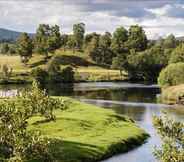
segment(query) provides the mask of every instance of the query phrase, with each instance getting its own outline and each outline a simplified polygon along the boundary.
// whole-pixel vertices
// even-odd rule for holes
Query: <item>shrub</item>
[[[36,81],[40,83],[46,83],[48,79],[48,73],[44,70],[41,68],[40,67],[33,69],[31,72],[31,74]]]
[[[1,66],[1,69],[2,79],[5,81],[9,80],[12,74],[13,69],[7,65],[5,64]]]
[[[62,82],[67,83],[75,82],[74,81],[74,72],[72,67],[70,66],[68,66],[66,67],[61,70]]]
[[[176,49],[175,48],[171,55],[170,59],[169,60],[170,65],[171,63],[184,62],[184,44],[179,45]]]
[[[160,86],[171,86],[180,84],[184,83],[184,63],[174,63],[176,64],[171,64],[169,65],[161,71],[160,76],[159,74],[158,82]]]
[[[183,162],[184,160],[184,123],[175,121],[171,119],[168,119],[168,115],[166,113],[164,116],[158,117],[154,117],[154,119],[153,123],[157,130],[160,135],[163,142],[161,148],[157,148],[154,153],[157,159],[161,162]]]

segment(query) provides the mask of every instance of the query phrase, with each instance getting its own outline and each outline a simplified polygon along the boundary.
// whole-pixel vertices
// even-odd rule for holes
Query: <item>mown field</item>
[[[35,117],[30,120],[29,123],[30,124],[29,129],[41,131],[43,135],[51,138],[50,151],[53,156],[55,160],[65,162],[91,162],[98,161],[113,155],[113,154],[127,151],[143,143],[149,136],[131,120],[127,117],[119,115],[114,112],[110,110],[104,109],[88,104],[82,103],[72,99],[63,98],[68,101],[68,109],[64,111],[58,110],[55,111],[56,121],[52,122],[44,122],[42,117]]]
[[[82,52],[77,52],[73,53],[73,52],[68,50],[66,51],[60,50],[56,50],[55,54],[50,54],[50,58],[54,56],[54,55],[58,57],[60,61],[61,67],[69,65],[73,67],[75,74],[75,80],[78,81],[113,81],[125,79],[125,78],[126,77],[121,75],[119,70],[114,70],[108,69],[104,67],[99,66],[92,62],[90,58]],[[34,54],[26,66],[22,63],[21,64],[20,56],[16,55],[10,56],[12,55],[5,55],[1,54],[0,57],[0,65],[6,64],[14,70],[10,79],[10,82],[23,81],[27,82],[31,82],[32,79],[29,74],[33,68],[40,67],[44,68],[47,66],[47,62],[42,55],[36,54]]]

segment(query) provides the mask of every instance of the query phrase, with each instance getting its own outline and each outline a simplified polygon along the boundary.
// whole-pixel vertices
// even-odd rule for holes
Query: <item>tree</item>
[[[63,34],[62,36],[61,34],[61,45],[63,48],[65,52],[65,48],[66,48],[69,37],[67,34]]]
[[[171,56],[169,60],[169,64],[174,63],[180,62],[184,62],[184,44],[183,43],[181,44],[177,47],[175,48],[171,54]]]
[[[32,56],[33,48],[32,40],[28,35],[27,33],[22,33],[18,39],[17,42],[17,52],[20,56],[21,57],[21,61],[26,65],[29,60]]]
[[[94,37],[99,40],[100,35],[94,32],[95,33],[90,33],[85,35],[84,40],[84,48],[86,49],[91,41],[92,41],[92,37],[93,39]]]
[[[1,53],[3,54],[7,54],[8,53],[10,48],[9,47],[8,43],[3,43],[1,46]]]
[[[177,63],[169,64],[168,66],[161,71],[159,75],[158,82],[160,86],[172,86],[180,84],[183,84],[184,82],[184,72],[183,74],[184,68],[184,63],[179,62]]]
[[[184,160],[184,123],[175,121],[171,119],[168,119],[168,115],[166,113],[164,116],[158,117],[154,117],[153,123],[157,130],[160,135],[163,142],[161,147],[160,149],[156,149],[154,153],[157,159],[162,162],[183,162]]]
[[[129,30],[128,34],[129,34],[127,43],[127,47],[130,49],[134,49],[136,51],[142,51],[146,49],[147,47],[147,43],[148,41],[145,33],[142,27],[141,27],[137,25],[134,25],[130,27]]]
[[[15,98],[11,100],[9,99],[0,101],[0,157],[1,161],[13,161],[17,162],[28,161],[45,161],[52,162],[53,160],[49,152],[48,148],[50,141],[46,138],[42,136],[38,132],[32,131],[28,129],[28,122],[30,118],[36,115],[44,116],[48,121],[56,119],[53,113],[54,109],[60,109],[62,110],[66,108],[65,103],[63,100],[51,97],[46,94],[46,91],[43,91],[38,88],[38,84],[35,82],[33,82],[33,85],[30,91],[24,91],[19,95]]]
[[[109,48],[111,45],[111,40],[112,36],[111,33],[107,32],[104,33],[106,34],[101,35],[99,41],[99,45],[100,47]]]
[[[177,44],[177,41],[174,35],[172,34],[171,34],[164,40],[163,44],[164,48],[175,48]]]
[[[35,47],[37,52],[41,54],[45,55],[45,59],[49,58],[48,57],[48,53],[53,51],[60,47],[61,45],[61,37],[60,33],[59,26],[55,25],[56,26],[50,26],[46,24],[40,24],[36,32],[35,39]]]
[[[74,39],[76,43],[76,48],[80,50],[82,49],[84,39],[85,29],[85,24],[83,23],[77,23],[79,24],[74,24],[73,27],[73,31]]]
[[[69,35],[67,43],[67,47],[71,49],[72,49],[73,53],[75,53],[76,42],[74,36],[75,35]]]
[[[111,47],[114,52],[116,53],[120,53],[124,52],[125,47],[125,43],[128,39],[128,32],[124,27],[120,27],[118,28],[117,28],[113,34]]]

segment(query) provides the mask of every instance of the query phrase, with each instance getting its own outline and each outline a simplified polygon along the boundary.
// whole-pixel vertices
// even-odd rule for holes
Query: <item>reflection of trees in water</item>
[[[48,95],[57,96],[71,96],[73,93],[73,84],[48,84],[43,87],[47,90],[47,92],[50,94]]]

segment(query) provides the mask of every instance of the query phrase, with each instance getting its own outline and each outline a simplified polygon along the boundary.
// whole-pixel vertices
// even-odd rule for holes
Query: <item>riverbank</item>
[[[99,107],[84,103],[71,99],[67,99],[69,103],[68,109],[63,112],[59,110],[55,111],[56,118],[56,122],[38,122],[43,119],[39,117],[34,117],[30,122],[30,129],[38,130],[42,132],[43,135],[55,140],[51,143],[50,151],[55,159],[60,161],[69,162],[89,162],[98,161],[106,158],[118,153],[125,152],[145,142],[148,137],[148,135],[145,131],[140,128],[131,120],[127,117],[119,115],[112,111],[100,108]]]
[[[184,107],[184,84],[182,84],[180,85],[172,86],[164,88],[162,88],[162,92],[161,97],[162,102],[166,103],[167,104],[174,104],[183,105]]]
[[[57,50],[54,54],[50,54],[50,60],[52,56],[57,56],[57,58],[60,64],[61,68],[66,66],[69,65],[73,67],[74,72],[74,76],[75,82],[85,82],[83,81],[90,82],[111,81],[121,81],[126,79],[127,78],[126,73],[121,74],[119,70],[115,70],[107,68],[97,65],[93,62],[82,52],[76,52],[74,55],[71,51],[67,51]],[[0,71],[1,76],[0,77],[0,84],[14,84],[31,83],[33,79],[31,72],[33,69],[39,67],[45,69],[49,60],[45,62],[44,56],[37,54],[33,54],[32,58],[30,60],[26,66],[22,62],[21,64],[20,56],[16,55],[10,56],[12,55],[0,55],[0,64],[1,66],[6,65],[10,68],[12,68],[12,72],[10,76],[7,77],[9,78],[4,79],[2,78],[3,74],[2,75]]]

